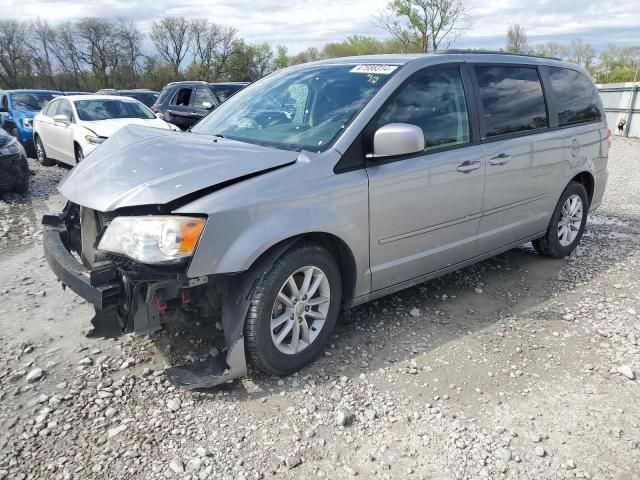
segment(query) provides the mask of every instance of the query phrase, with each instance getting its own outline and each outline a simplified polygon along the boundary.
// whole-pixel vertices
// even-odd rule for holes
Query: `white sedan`
[[[142,103],[132,98],[103,95],[70,95],[56,98],[47,104],[35,117],[33,123],[33,135],[38,161],[44,165],[51,165],[56,161],[74,165],[80,161],[110,136],[125,125],[132,124],[179,131],[179,128],[160,119]]]

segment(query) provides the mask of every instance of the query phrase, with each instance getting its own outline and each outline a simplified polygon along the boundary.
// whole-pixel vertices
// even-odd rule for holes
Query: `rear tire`
[[[304,241],[294,245],[278,259],[254,288],[244,330],[247,356],[252,365],[270,375],[287,375],[300,369],[317,357],[333,332],[341,306],[342,282],[339,268],[335,259],[328,251],[316,244]]]
[[[572,181],[565,189],[557,204],[544,237],[532,241],[533,246],[538,253],[553,258],[562,258],[570,255],[578,245],[580,241],[586,226],[589,207],[589,201],[587,192],[584,186],[578,182]]]
[[[52,166],[54,163],[54,161],[48,158],[45,150],[41,140],[38,135],[35,140],[36,148],[36,153],[37,159],[41,165],[46,166]]]

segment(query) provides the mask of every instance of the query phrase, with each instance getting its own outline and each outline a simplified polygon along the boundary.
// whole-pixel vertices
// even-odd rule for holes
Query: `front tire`
[[[80,163],[84,158],[84,156],[83,151],[80,145],[76,144],[75,143],[74,149],[76,164]]]
[[[46,166],[52,166],[55,162],[47,157],[45,149],[39,136],[35,138],[36,149],[36,153],[37,159],[41,165]]]
[[[270,375],[287,375],[300,369],[317,357],[333,332],[341,306],[342,283],[339,267],[334,257],[324,248],[316,244],[304,241],[296,244],[279,258],[254,288],[244,330],[247,356],[252,365]]]
[[[585,188],[582,184],[572,181],[565,189],[554,211],[545,236],[532,242],[535,249],[540,254],[554,258],[562,258],[570,255],[578,245],[580,241],[586,226],[589,207],[589,199]]]

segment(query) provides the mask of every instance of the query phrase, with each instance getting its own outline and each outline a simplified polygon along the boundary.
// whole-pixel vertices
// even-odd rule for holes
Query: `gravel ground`
[[[492,478],[541,479],[551,478],[640,479],[640,462],[640,276],[640,175],[640,141],[615,138],[610,161],[610,180],[604,203],[592,216],[580,248],[567,260],[544,259],[525,247],[354,310],[338,329],[322,358],[298,374],[284,379],[256,374],[221,388],[198,392],[181,392],[170,386],[163,376],[163,366],[179,359],[206,355],[211,346],[209,325],[176,324],[167,332],[142,337],[128,336],[115,340],[85,338],[92,310],[70,291],[62,291],[44,262],[37,219],[45,210],[57,210],[63,203],[53,187],[66,171],[59,167],[46,169],[31,163],[33,196],[5,198],[0,204],[0,412],[0,478],[23,479],[153,479],[162,478],[221,479],[376,478],[397,479]]]

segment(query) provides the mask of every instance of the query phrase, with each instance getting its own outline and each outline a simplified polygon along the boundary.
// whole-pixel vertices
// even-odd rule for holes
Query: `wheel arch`
[[[595,188],[595,179],[592,173],[588,171],[582,171],[574,176],[570,181],[579,183],[583,185],[587,192],[588,200],[590,206],[593,199]]]
[[[353,298],[356,285],[356,276],[357,268],[355,258],[351,249],[344,240],[334,234],[322,231],[315,231],[296,235],[279,241],[260,254],[253,264],[260,262],[263,258],[274,254],[274,252],[279,252],[278,256],[282,255],[295,244],[302,240],[305,240],[319,245],[331,253],[337,261],[340,271],[342,282],[342,303],[347,302]]]

